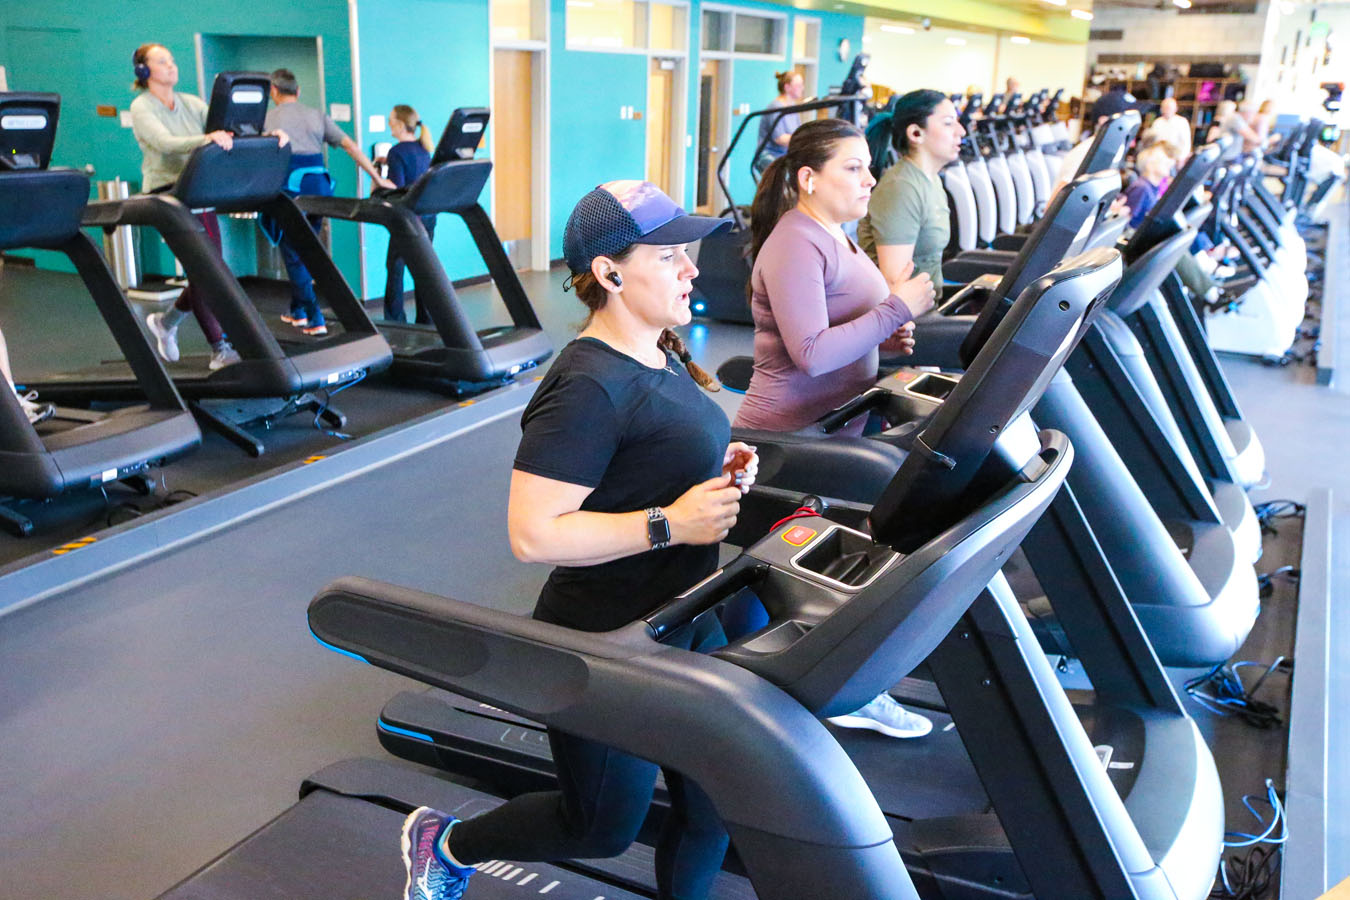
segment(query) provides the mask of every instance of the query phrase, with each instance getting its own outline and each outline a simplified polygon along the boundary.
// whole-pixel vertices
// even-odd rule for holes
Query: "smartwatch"
[[[647,517],[647,536],[652,549],[661,549],[667,547],[671,541],[671,533],[669,523],[664,513],[660,507],[652,507],[645,510]]]

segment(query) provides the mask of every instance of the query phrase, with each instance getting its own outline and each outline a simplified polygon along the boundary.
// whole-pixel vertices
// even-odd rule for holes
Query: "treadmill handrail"
[[[476,699],[675,769],[694,779],[710,797],[731,834],[805,841],[845,855],[880,847],[888,864],[883,883],[875,871],[833,872],[819,877],[841,878],[862,896],[917,898],[892,843],[891,829],[853,763],[814,716],[771,683],[728,661],[655,643],[641,621],[604,634],[592,634],[364,578],[347,577],[331,583],[312,600],[307,616],[318,640],[378,666]],[[661,699],[659,727],[633,727],[645,717],[658,693]],[[746,860],[756,881],[756,859]]]

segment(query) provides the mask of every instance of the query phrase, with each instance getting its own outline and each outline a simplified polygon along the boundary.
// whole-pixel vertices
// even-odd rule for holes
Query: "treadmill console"
[[[45,170],[51,161],[60,106],[60,96],[53,93],[0,93],[0,170]]]
[[[255,136],[263,133],[271,83],[268,75],[257,72],[221,72],[214,81],[204,130],[208,133],[215,131],[226,131],[238,136]]]

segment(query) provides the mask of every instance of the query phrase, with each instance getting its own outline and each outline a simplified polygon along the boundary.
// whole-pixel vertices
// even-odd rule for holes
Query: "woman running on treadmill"
[[[754,480],[758,463],[753,447],[731,442],[727,418],[701,388],[716,389],[713,380],[694,363],[672,328],[690,322],[689,293],[697,272],[686,246],[718,229],[726,221],[688,215],[654,185],[634,180],[604,184],[581,199],[567,222],[563,243],[572,286],[590,314],[580,336],[562,349],[525,411],[510,489],[508,528],[513,553],[523,561],[555,564],[534,608],[533,618],[585,631],[608,631],[640,618],[716,570],[719,544],[737,519],[739,497]],[[607,747],[550,729],[549,739],[559,776],[559,790],[520,796],[487,813],[463,821],[424,807],[410,814],[402,829],[408,900],[459,899],[476,864],[491,860],[543,861],[617,856],[635,839],[648,811],[658,766]],[[656,847],[658,897],[694,900],[707,896],[729,841],[708,797],[677,772],[665,772],[672,803]],[[725,644],[720,626],[714,621],[680,628],[673,642],[703,652]]]
[[[911,272],[926,274],[937,291],[942,291],[941,257],[950,239],[950,215],[947,197],[938,172],[959,156],[964,131],[954,104],[941,91],[922,89],[904,94],[896,103],[892,119],[892,138],[901,160],[885,172],[873,192],[865,214],[858,226],[858,244],[877,264],[889,284],[905,281]]]
[[[764,171],[752,208],[751,310],[755,326],[753,375],[734,424],[738,427],[788,432],[807,428],[824,414],[872,385],[878,376],[879,346],[889,340],[888,349],[904,353],[913,351],[913,319],[934,305],[934,284],[927,272],[911,278],[912,265],[906,263],[889,279],[847,235],[843,226],[865,214],[875,180],[869,171],[870,155],[863,131],[839,118],[806,122],[793,135],[786,154]],[[894,737],[919,737],[931,730],[931,723],[882,694],[854,713],[831,719],[836,725],[870,729]],[[729,616],[755,621],[760,616],[742,606],[729,610]],[[862,422],[846,433],[861,432]]]
[[[387,154],[387,178],[397,188],[404,188],[416,181],[428,170],[434,145],[429,129],[424,125],[415,109],[408,105],[400,104],[394,106],[389,117],[390,130],[396,141]],[[387,253],[386,262],[387,275],[384,305],[384,317],[385,321],[406,322],[403,299],[405,264],[391,240]],[[417,296],[415,284],[415,319],[416,323],[431,323],[425,306]],[[419,217],[430,239],[434,238],[437,216],[433,214]]]
[[[193,151],[209,143],[215,143],[227,151],[233,147],[233,136],[227,131],[204,132],[207,113],[207,104],[195,95],[177,92],[178,69],[170,51],[158,42],[140,45],[133,55],[135,80],[133,86],[140,94],[130,104],[133,133],[142,152],[142,191],[148,193],[169,187],[178,179]],[[156,341],[160,355],[171,363],[180,358],[177,336],[178,325],[191,311],[212,349],[209,369],[216,370],[239,361],[241,357],[228,341],[206,298],[188,284],[170,309],[148,315],[147,324]],[[220,229],[215,212],[207,211],[196,216],[218,253],[221,249]],[[287,142],[286,135],[278,133],[283,145]]]

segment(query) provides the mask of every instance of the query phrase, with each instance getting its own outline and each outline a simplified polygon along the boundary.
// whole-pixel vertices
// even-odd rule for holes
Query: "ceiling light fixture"
[[[1057,6],[1062,7],[1067,5],[1068,0],[1044,0],[1049,4]]]
[[[1192,0],[1172,0],[1173,4],[1180,9],[1188,9],[1192,7]]]
[[[1070,15],[1081,20],[1090,21],[1094,18],[1093,13],[1086,10],[1078,9],[1070,9]]]
[[[1027,36],[1015,35],[1010,38],[1011,43],[1022,45],[1027,45],[1031,43],[1031,40]]]

